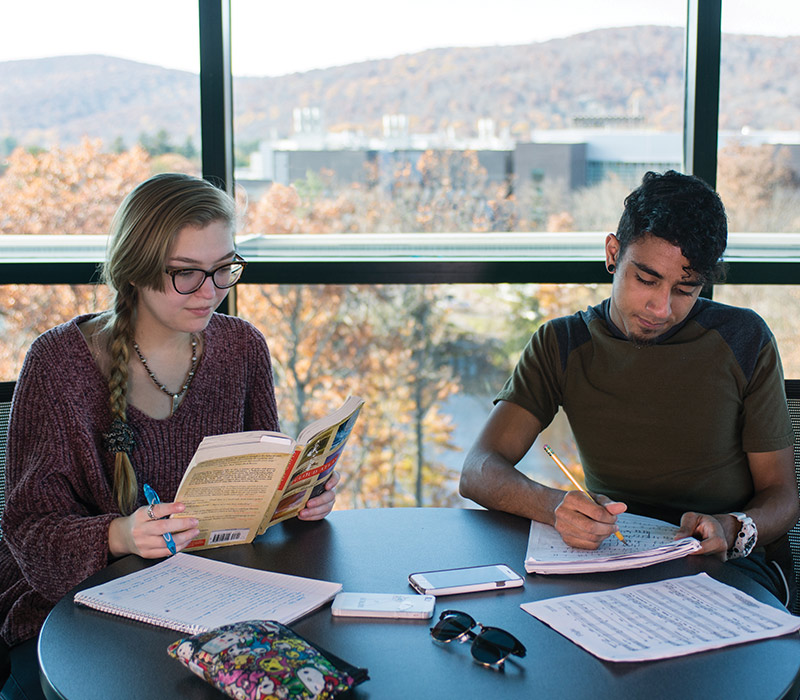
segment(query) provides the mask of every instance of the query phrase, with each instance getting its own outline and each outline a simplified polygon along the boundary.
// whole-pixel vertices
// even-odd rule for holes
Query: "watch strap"
[[[728,559],[733,559],[747,557],[753,550],[757,542],[758,535],[757,528],[753,520],[743,512],[732,512],[728,514],[737,519],[742,524],[735,538],[733,546],[727,552]]]

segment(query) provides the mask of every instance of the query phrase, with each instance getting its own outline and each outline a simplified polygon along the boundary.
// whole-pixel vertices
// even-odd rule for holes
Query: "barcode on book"
[[[246,529],[239,529],[235,530],[225,530],[212,532],[209,539],[209,544],[215,544],[247,539],[246,538],[249,531]]]

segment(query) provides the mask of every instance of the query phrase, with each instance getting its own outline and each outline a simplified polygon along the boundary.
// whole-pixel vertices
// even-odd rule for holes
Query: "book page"
[[[360,409],[364,402],[360,397],[351,395],[347,397],[342,405],[337,409],[331,413],[311,423],[301,430],[297,437],[297,443],[304,445],[310,442],[317,434],[322,432],[331,426],[339,426],[348,422]],[[354,418],[347,428],[348,435],[354,421]]]
[[[702,574],[637,585],[614,590],[579,594],[522,604],[521,608],[597,657],[610,661],[643,661],[674,657],[745,642],[779,636],[800,630],[800,619],[781,609],[767,605],[732,587]]]
[[[617,524],[625,540],[625,544],[611,534],[596,550],[580,549],[566,545],[558,532],[552,526],[532,521],[526,554],[525,566],[529,573],[559,573],[587,571],[613,570],[625,568],[635,568],[686,555],[700,548],[700,543],[693,538],[674,540],[679,527],[663,521],[622,512],[618,517]]]
[[[75,594],[75,603],[157,625],[195,633],[233,622],[254,619],[269,619],[288,624],[332,599],[342,589],[340,584],[248,568],[182,553],[178,553],[158,564]]]
[[[285,475],[293,442],[285,437],[259,433],[242,433],[235,436],[214,436],[204,439],[190,463],[178,489],[175,500],[186,504],[186,511],[173,517],[197,517],[200,522],[200,534],[186,549],[197,550],[236,542],[243,543],[251,541],[256,535],[264,514]]]

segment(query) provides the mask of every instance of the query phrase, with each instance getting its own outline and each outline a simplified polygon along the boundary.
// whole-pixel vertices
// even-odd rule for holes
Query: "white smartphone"
[[[523,586],[523,578],[506,565],[502,564],[412,573],[409,577],[409,584],[420,593],[438,596],[486,590],[497,590]]]
[[[435,604],[435,597],[430,595],[387,594],[373,593],[347,593],[343,592],[336,595],[332,604],[332,614],[336,616],[351,617],[373,617],[399,619],[404,618],[426,619],[432,616]]]

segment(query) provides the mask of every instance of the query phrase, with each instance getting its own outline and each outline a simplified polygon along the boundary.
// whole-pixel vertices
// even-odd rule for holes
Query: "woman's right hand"
[[[185,504],[172,502],[174,503],[160,503],[151,507],[156,519],[151,519],[148,515],[148,506],[142,506],[128,516],[116,518],[109,524],[109,550],[112,556],[118,557],[130,554],[136,554],[145,558],[159,558],[171,555],[163,536],[167,532],[171,533],[177,552],[183,549],[199,535],[199,521],[194,518],[168,518],[171,514],[184,512]]]

